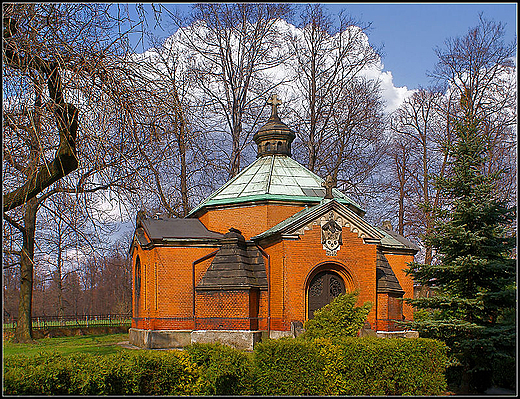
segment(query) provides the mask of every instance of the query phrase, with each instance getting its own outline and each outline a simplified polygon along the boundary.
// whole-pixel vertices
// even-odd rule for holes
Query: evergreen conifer
[[[456,382],[462,391],[483,391],[493,384],[514,384],[515,354],[515,333],[516,275],[515,259],[516,238],[512,227],[517,210],[499,199],[495,192],[495,186],[499,173],[487,174],[483,170],[486,162],[486,142],[479,130],[479,120],[466,105],[464,96],[460,104],[465,114],[455,125],[456,140],[446,147],[451,159],[451,171],[446,177],[435,179],[435,184],[449,205],[443,209],[434,209],[435,227],[425,235],[425,242],[435,248],[436,260],[431,265],[411,263],[408,271],[417,283],[431,287],[434,294],[427,297],[406,300],[417,309],[428,309],[430,317],[415,321],[411,326],[425,336],[444,340],[450,348],[454,367],[452,371],[460,369],[460,380]],[[510,376],[503,375],[509,368]]]

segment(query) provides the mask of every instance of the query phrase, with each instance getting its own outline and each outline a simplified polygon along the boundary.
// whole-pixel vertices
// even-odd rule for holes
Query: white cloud
[[[367,69],[363,72],[364,76],[369,79],[379,80],[380,84],[382,97],[385,102],[385,111],[387,115],[393,112],[401,105],[404,100],[413,94],[416,90],[409,90],[406,86],[400,87],[395,87],[393,81],[392,71],[383,71],[385,65],[381,64],[376,68]]]
[[[379,80],[382,91],[382,96],[386,106],[386,113],[389,114],[397,109],[406,98],[413,94],[415,90],[409,90],[406,86],[400,87],[395,87],[393,81],[392,71],[384,71],[384,65],[380,62],[379,65],[363,71],[364,76],[370,79]],[[205,62],[200,55],[186,48],[181,39],[182,34],[185,34],[195,28],[200,34],[206,30],[204,24],[198,24],[188,27],[179,29],[176,33],[166,39],[165,43],[166,53],[174,54],[178,57],[177,62],[177,69],[181,71],[186,71],[192,68],[193,63]],[[295,61],[293,60],[288,60],[285,64],[277,67],[264,70],[263,74],[270,77],[275,82],[280,82],[292,77],[291,68],[287,67]],[[303,40],[303,30],[283,20],[278,20],[274,26],[282,36],[297,38],[301,41]],[[141,54],[134,54],[135,59],[141,59],[149,57],[157,58],[156,50],[151,50]],[[361,32],[359,46],[370,46],[367,36]],[[283,43],[281,51],[284,52],[291,51],[287,43]],[[355,33],[349,32],[343,32],[344,35],[352,35]],[[202,95],[204,93],[191,93],[193,94]],[[198,35],[190,35],[193,39]],[[219,86],[214,89],[219,91]],[[359,29],[356,26],[351,29]],[[291,87],[287,87],[288,90],[291,91]],[[293,86],[292,90],[296,90]]]
[[[393,79],[391,71],[381,72],[380,78],[382,93],[384,99],[386,103],[386,112],[390,113],[394,111],[401,105],[404,100],[413,94],[416,90],[409,90],[406,86],[400,87],[395,87],[393,83]]]

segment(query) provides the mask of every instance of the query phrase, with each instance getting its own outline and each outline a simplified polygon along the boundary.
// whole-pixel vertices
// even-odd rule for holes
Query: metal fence
[[[110,314],[108,315],[77,315],[55,316],[41,316],[32,318],[32,329],[38,329],[76,327],[115,326],[131,326],[131,314]],[[16,329],[17,319],[13,317],[5,317],[4,315],[3,326],[4,330],[11,330]]]

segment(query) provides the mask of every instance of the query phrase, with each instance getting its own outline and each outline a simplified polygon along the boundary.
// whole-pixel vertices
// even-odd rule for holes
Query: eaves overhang
[[[406,238],[402,236],[396,232],[391,230],[387,230],[383,228],[376,227],[384,236],[379,245],[379,249],[386,254],[401,254],[414,255],[421,250],[417,245]]]
[[[130,250],[131,254],[137,245],[143,249],[151,249],[157,247],[213,247],[218,246],[224,234],[208,230],[198,219],[186,219],[168,218],[150,219],[142,217],[137,219],[137,224]]]
[[[321,202],[322,198],[305,196],[295,196],[271,194],[262,194],[260,195],[256,195],[225,199],[210,200],[198,207],[193,209],[187,217],[193,218],[200,217],[205,212],[209,210],[241,206],[272,204],[303,205],[303,206],[316,205]],[[361,216],[364,214],[349,201],[341,198],[335,199],[340,203],[350,208],[354,212]]]
[[[147,243],[139,244],[142,249],[147,250],[160,247],[208,247],[215,248],[220,246],[220,240],[216,239],[189,239],[165,238],[151,241]],[[132,246],[132,248],[135,247],[137,243]]]

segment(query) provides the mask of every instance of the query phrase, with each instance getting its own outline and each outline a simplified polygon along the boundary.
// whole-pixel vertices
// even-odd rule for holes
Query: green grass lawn
[[[91,335],[67,337],[45,338],[37,340],[32,344],[21,344],[13,343],[8,340],[4,339],[3,346],[3,350],[4,356],[21,354],[22,355],[33,356],[42,353],[47,353],[56,352],[61,354],[84,353],[88,353],[96,355],[105,355],[122,351],[127,350],[116,343],[128,340],[128,333],[122,334],[96,335]]]

